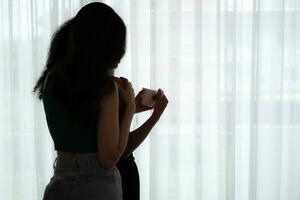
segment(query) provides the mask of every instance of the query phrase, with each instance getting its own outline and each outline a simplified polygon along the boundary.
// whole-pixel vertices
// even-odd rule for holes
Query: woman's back
[[[60,102],[56,100],[51,89],[51,84],[53,80],[50,72],[48,76],[44,86],[43,101],[45,114],[48,127],[49,131],[54,142],[54,146],[55,150],[59,151],[70,152],[80,152],[84,153],[93,152],[97,152],[97,137],[96,133],[97,129],[97,114],[92,115],[84,121],[75,121],[75,118],[69,113],[66,110]]]
[[[55,150],[59,151],[74,152],[96,152],[96,155],[87,155],[76,157],[57,156],[53,165],[54,173],[45,189],[43,200],[70,199],[74,200],[93,199],[103,199],[122,200],[122,185],[121,174],[116,166],[108,169],[104,167],[99,161],[97,137],[97,117],[95,116],[85,120],[85,121],[75,123],[75,119],[66,110],[59,101],[56,100],[51,89],[51,84],[53,80],[49,72],[44,87],[44,91],[43,102],[48,126],[50,133],[55,145]]]

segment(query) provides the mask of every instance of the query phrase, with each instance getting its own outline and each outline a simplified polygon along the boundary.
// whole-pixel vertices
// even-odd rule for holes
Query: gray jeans
[[[85,156],[83,157],[56,157],[56,158],[53,164],[54,174],[51,178],[49,183],[46,186],[43,198],[43,200],[122,200],[122,185],[121,176],[119,171],[117,167],[108,170],[104,168],[99,164],[97,156]]]

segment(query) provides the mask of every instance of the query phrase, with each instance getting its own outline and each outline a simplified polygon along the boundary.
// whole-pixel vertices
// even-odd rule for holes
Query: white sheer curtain
[[[141,182],[141,200],[300,200],[300,194],[300,17],[300,0],[131,0],[113,0],[105,2],[113,7],[125,21],[128,30],[127,53],[116,72],[117,76],[125,76],[132,82],[136,93],[143,87],[155,89],[162,88],[169,100],[169,104],[161,118],[145,141],[134,153],[138,165]],[[44,188],[53,172],[52,165],[56,154],[47,126],[43,106],[31,93],[32,89],[44,66],[51,35],[60,24],[76,14],[79,9],[90,1],[60,0],[0,0],[0,200],[38,200],[42,198]],[[135,129],[150,116],[151,111],[135,115],[131,130]]]

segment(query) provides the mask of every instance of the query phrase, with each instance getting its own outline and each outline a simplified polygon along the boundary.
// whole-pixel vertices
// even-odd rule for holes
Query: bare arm
[[[154,126],[158,120],[158,118],[157,118],[152,115],[148,119],[148,120],[138,128],[131,132],[130,133],[127,145],[125,150],[122,156],[121,157],[122,159],[126,158],[141,144],[148,135],[151,130]]]
[[[133,117],[134,111],[127,106],[119,124],[119,98],[118,85],[114,84],[115,88],[114,92],[104,96],[100,103],[101,108],[98,119],[97,130],[97,140],[99,160],[105,168],[110,168],[116,165],[118,161],[123,153],[127,145],[128,137],[130,130],[130,125]]]
[[[137,129],[131,132],[129,138],[127,146],[121,158],[125,158],[129,156],[143,141],[147,136],[153,127],[157,122],[162,114],[168,103],[168,100],[161,89],[159,89],[158,92],[157,96],[154,98],[156,99],[152,114],[150,118],[141,126]]]

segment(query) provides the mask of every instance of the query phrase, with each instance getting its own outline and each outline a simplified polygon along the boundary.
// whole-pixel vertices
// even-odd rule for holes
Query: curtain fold
[[[126,53],[114,75],[127,77],[132,83],[136,94],[144,87],[154,89],[161,88],[167,96],[169,103],[161,118],[143,143],[134,153],[139,170],[141,185],[141,199],[146,200],[168,199],[175,200],[300,200],[300,97],[300,1],[296,0],[133,0],[109,0],[103,2],[111,6],[123,19],[127,27],[127,40]],[[42,198],[45,187],[53,173],[53,164],[56,154],[48,129],[42,103],[31,92],[44,67],[51,37],[56,28],[68,19],[74,16],[82,6],[95,1],[87,0],[0,0],[0,199],[9,200],[38,200]],[[139,127],[150,115],[152,111],[134,115],[131,131]]]

